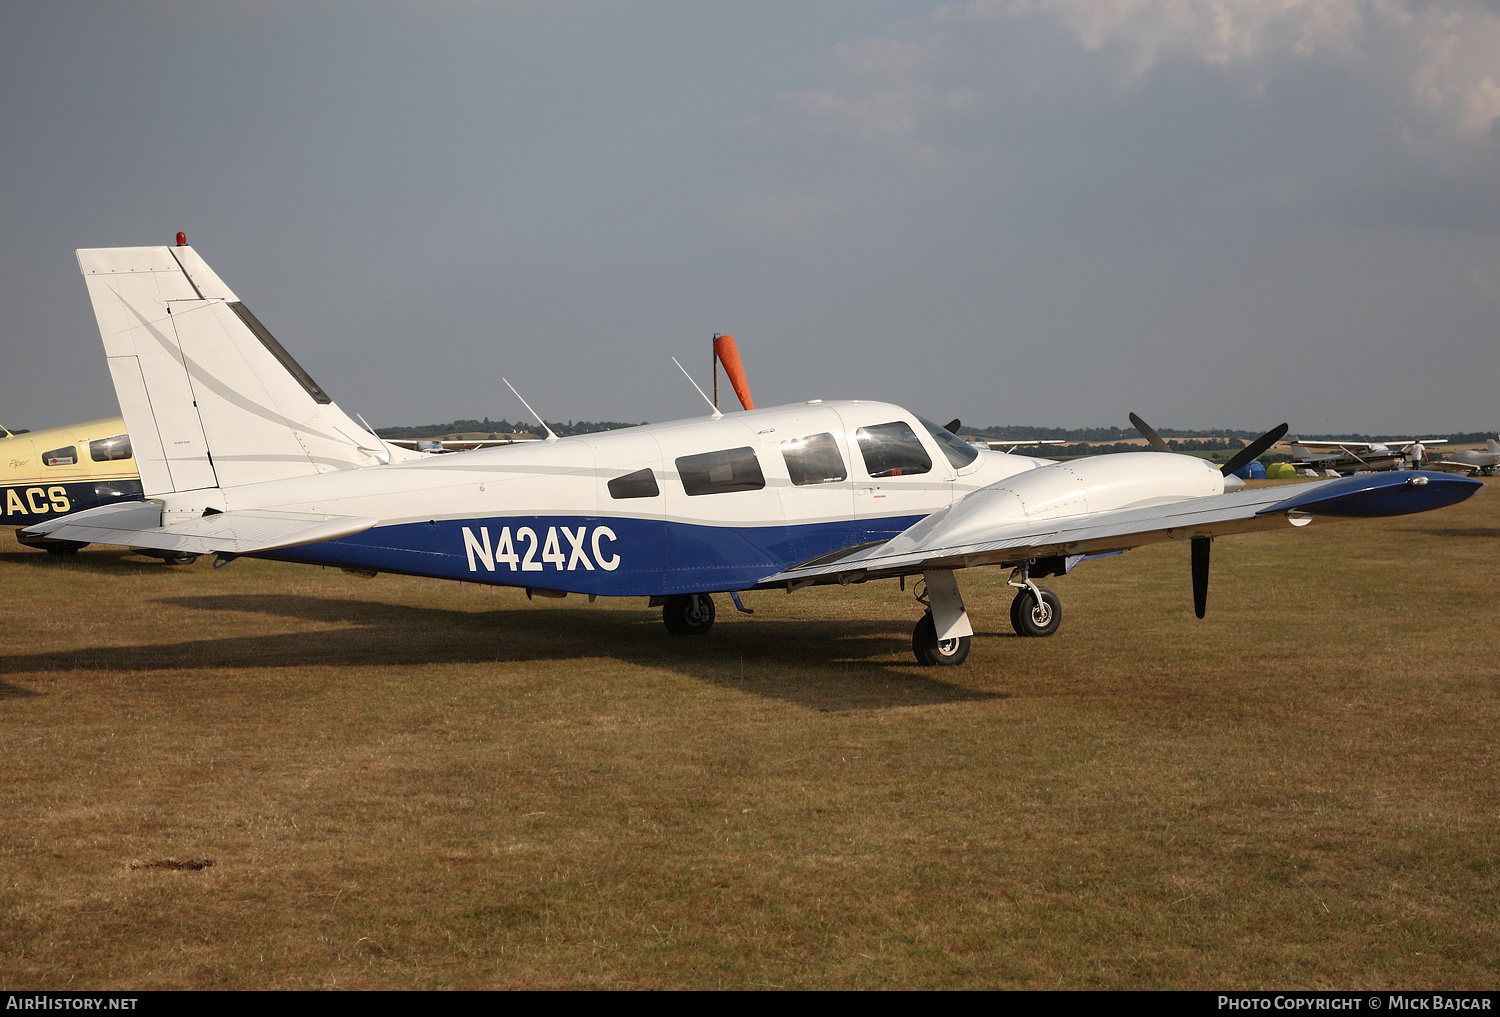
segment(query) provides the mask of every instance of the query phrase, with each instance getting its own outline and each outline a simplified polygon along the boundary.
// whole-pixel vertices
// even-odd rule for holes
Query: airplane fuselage
[[[264,557],[352,569],[397,572],[548,590],[605,595],[660,595],[745,589],[786,567],[850,545],[886,540],[966,494],[1049,461],[972,449],[897,406],[876,402],[846,401],[800,404],[441,456],[240,487],[162,495],[168,515],[255,508],[375,517],[381,524],[351,537],[264,553]]]

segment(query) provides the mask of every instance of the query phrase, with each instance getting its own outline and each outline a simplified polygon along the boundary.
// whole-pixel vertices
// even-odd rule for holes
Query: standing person
[[[1425,457],[1425,448],[1421,441],[1417,439],[1409,448],[1409,452],[1412,469],[1420,469]]]

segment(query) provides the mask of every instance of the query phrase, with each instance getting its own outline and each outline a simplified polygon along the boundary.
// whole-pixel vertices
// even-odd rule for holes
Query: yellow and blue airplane
[[[19,541],[55,554],[71,554],[86,545],[82,542],[24,535],[23,528],[94,507],[142,499],[142,487],[124,420],[118,417],[30,432],[13,433],[0,427],[0,506],[5,524],[16,527]]]

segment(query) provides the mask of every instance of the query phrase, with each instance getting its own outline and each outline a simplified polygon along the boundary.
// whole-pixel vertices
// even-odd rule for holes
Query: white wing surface
[[[1349,517],[1405,514],[1453,504],[1475,493],[1478,482],[1448,475],[1399,472],[1356,476],[1288,487],[1282,486],[1185,499],[1143,508],[1130,508],[1046,519],[987,519],[986,488],[927,518],[891,540],[878,545],[852,548],[805,563],[767,578],[761,586],[845,583],[931,571],[989,565],[1015,565],[1042,558],[1100,554],[1168,540],[1209,537],[1308,524],[1314,516]]]

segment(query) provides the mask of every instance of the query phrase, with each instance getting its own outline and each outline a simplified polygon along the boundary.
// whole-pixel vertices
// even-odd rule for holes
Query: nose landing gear
[[[1061,622],[1061,603],[1057,595],[1051,590],[1038,586],[1030,579],[1028,565],[1021,565],[1014,570],[1008,584],[1019,589],[1010,607],[1010,618],[1013,629],[1021,637],[1045,637],[1054,634]]]

